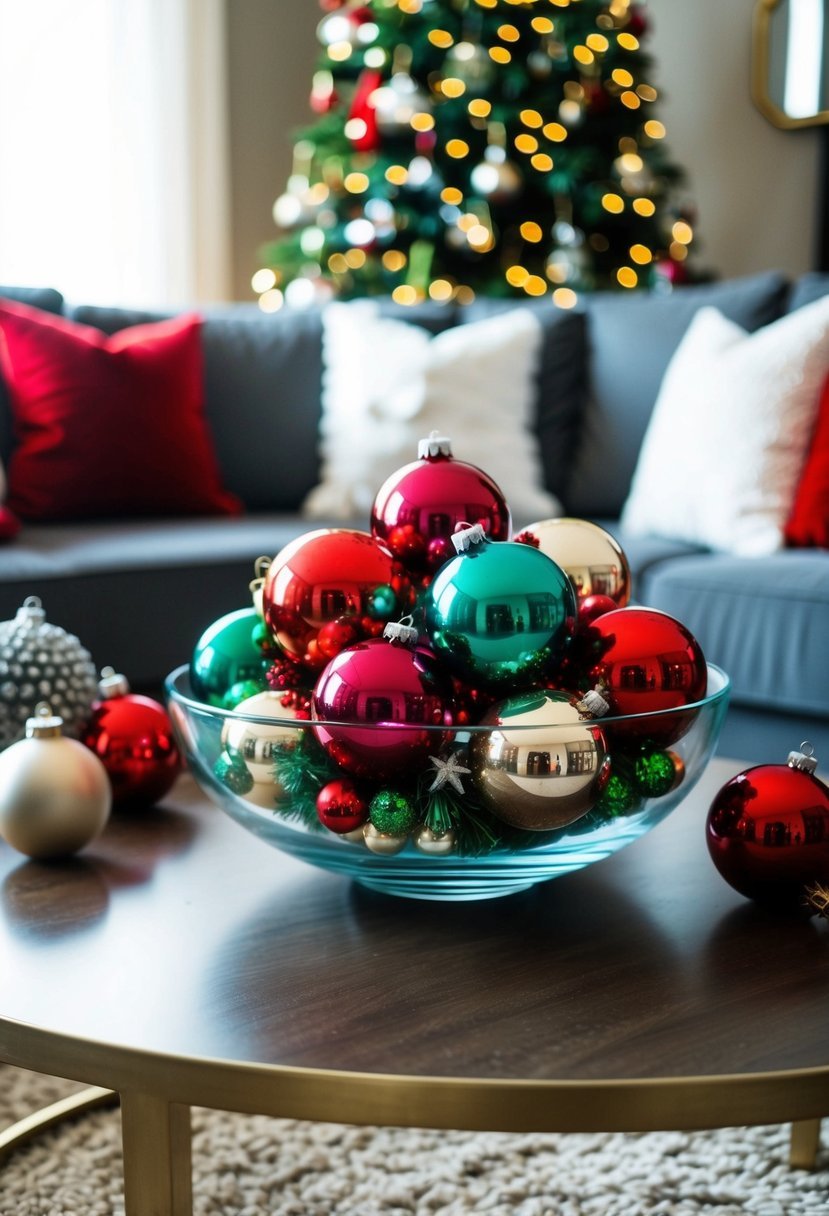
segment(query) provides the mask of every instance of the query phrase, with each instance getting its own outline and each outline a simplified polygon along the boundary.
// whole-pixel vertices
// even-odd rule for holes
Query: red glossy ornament
[[[420,442],[418,459],[393,473],[378,491],[371,511],[371,531],[409,571],[420,572],[435,568],[454,555],[450,537],[461,524],[481,524],[491,540],[508,540],[511,533],[510,512],[502,491],[486,473],[475,466],[452,458],[450,440],[435,434]]]
[[[317,813],[321,823],[330,830],[340,835],[356,830],[368,820],[369,810],[367,802],[362,798],[351,780],[344,778],[328,782],[319,792],[316,802]]]
[[[389,586],[394,594],[388,601],[386,619],[398,615],[408,607],[411,590],[408,578],[386,549],[367,533],[348,529],[319,529],[302,535],[285,547],[273,560],[268,570],[263,591],[263,607],[266,623],[287,655],[316,669],[323,667],[330,657],[319,643],[319,633],[323,626],[350,617],[360,618],[375,610],[377,589]]]
[[[351,142],[355,150],[362,152],[372,152],[377,150],[380,145],[376,110],[371,101],[372,94],[384,83],[381,72],[366,69],[362,72],[357,81],[348,117],[350,121],[357,120],[363,126],[355,125],[359,133],[352,138]]]
[[[318,680],[312,699],[312,728],[316,737],[331,758],[347,772],[383,781],[423,764],[430,754],[436,754],[446,738],[442,732],[422,728],[451,724],[451,690],[431,650],[424,645],[411,646],[381,638],[365,640],[337,655],[326,667]]]
[[[606,686],[611,715],[658,714],[639,722],[607,724],[608,735],[613,738],[665,747],[676,741],[690,728],[697,711],[691,710],[681,713],[658,713],[692,705],[705,695],[707,684],[706,662],[698,642],[684,625],[666,613],[644,607],[626,607],[602,614],[588,627],[580,632],[576,651],[587,668],[579,685],[592,689],[601,680]]]
[[[109,668],[104,668],[99,686],[100,699],[95,702],[82,741],[102,761],[110,780],[114,807],[127,809],[152,806],[169,791],[181,769],[181,761],[170,720],[163,706],[150,697],[131,693],[126,679]]]
[[[719,873],[740,894],[759,901],[796,906],[802,905],[806,884],[829,879],[829,789],[811,770],[810,759],[795,751],[787,764],[771,764],[752,767],[729,780],[714,798],[706,822],[706,837],[709,853]],[[806,758],[807,768],[797,767]]]
[[[608,595],[594,594],[585,597],[579,601],[576,628],[577,633],[581,628],[587,628],[599,617],[617,608],[617,603]]]
[[[317,638],[317,642],[319,650],[327,660],[333,658],[337,654],[360,639],[362,631],[362,622],[352,618],[345,617],[325,623],[320,629]]]

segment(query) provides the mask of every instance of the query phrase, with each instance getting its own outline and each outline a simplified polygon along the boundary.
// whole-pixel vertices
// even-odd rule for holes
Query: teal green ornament
[[[253,788],[254,779],[239,753],[226,748],[221,754],[214,765],[213,772],[217,780],[233,793],[239,796],[244,796]]]
[[[269,663],[256,641],[253,630],[260,620],[254,608],[250,607],[232,612],[220,618],[207,628],[197,643],[192,656],[190,667],[191,687],[196,698],[215,706],[223,707],[226,696],[233,686],[248,681],[255,681],[258,690],[265,687],[264,676]]]
[[[387,584],[382,584],[375,589],[369,598],[368,609],[368,614],[372,619],[386,621],[394,614],[397,606],[397,596],[393,588]]]
[[[520,543],[487,541],[480,524],[452,535],[457,555],[440,568],[425,594],[424,604],[427,627],[435,653],[456,675],[470,683],[500,689],[524,689],[542,681],[551,661],[560,655],[573,628],[577,612],[576,594],[568,576],[553,560],[534,547]]]

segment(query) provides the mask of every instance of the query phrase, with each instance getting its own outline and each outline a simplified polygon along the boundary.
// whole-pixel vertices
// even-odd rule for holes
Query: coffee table
[[[284,856],[249,835],[207,802],[189,777],[181,778],[161,810],[113,818],[103,837],[76,859],[53,865],[29,862],[0,845],[0,1061],[88,1083],[95,1088],[18,1126],[4,1138],[7,1147],[68,1112],[121,1095],[127,1216],[180,1216],[191,1211],[189,1114],[191,1105],[312,1120],[509,1131],[635,1131],[793,1121],[792,1162],[813,1165],[822,1115],[829,1111],[829,922],[775,916],[742,899],[721,880],[706,855],[702,826],[713,792],[744,765],[716,759],[684,803],[654,831],[608,860],[519,895],[476,903],[419,903],[380,895]]]

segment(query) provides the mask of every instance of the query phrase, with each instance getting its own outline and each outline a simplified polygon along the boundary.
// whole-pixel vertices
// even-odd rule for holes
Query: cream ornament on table
[[[26,725],[26,737],[9,747],[0,757],[0,835],[14,848],[32,858],[44,860],[68,856],[83,848],[102,831],[110,814],[112,799],[109,777],[103,764],[91,750],[62,733],[63,719],[53,713],[48,702],[40,702]]]

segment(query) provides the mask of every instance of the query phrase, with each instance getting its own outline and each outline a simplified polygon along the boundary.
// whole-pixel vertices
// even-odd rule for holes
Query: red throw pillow
[[[97,330],[23,305],[0,303],[0,363],[9,391],[16,442],[8,467],[8,507],[27,521],[146,515],[229,514],[241,511],[239,499],[224,490],[203,411],[203,373],[200,318],[194,313],[171,320],[131,327],[109,337]]]
[[[784,530],[785,541],[792,547],[812,547],[829,548],[829,377],[824,384],[814,433],[795,496],[794,504]]]

